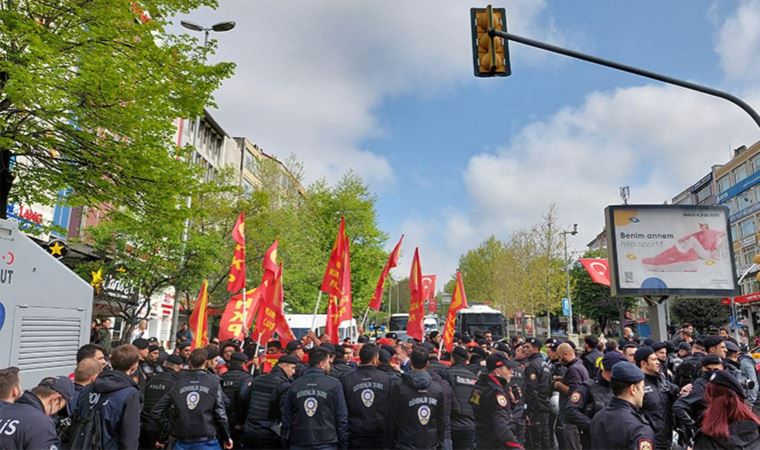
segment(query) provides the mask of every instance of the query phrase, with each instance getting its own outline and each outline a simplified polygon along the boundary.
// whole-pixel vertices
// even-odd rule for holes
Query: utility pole
[[[570,286],[569,267],[570,263],[568,258],[567,241],[567,234],[573,235],[573,236],[577,234],[577,224],[574,224],[572,231],[562,231],[564,239],[564,255],[565,263],[566,285],[566,296],[568,304],[568,308],[569,314],[567,331],[568,337],[574,333],[573,320],[572,303],[570,290]]]

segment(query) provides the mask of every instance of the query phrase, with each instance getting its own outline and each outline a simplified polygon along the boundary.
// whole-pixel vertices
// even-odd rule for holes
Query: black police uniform
[[[165,436],[162,435],[160,425],[155,419],[152,413],[153,409],[166,392],[167,393],[179,376],[177,372],[171,370],[155,374],[148,379],[144,387],[144,399],[143,408],[141,412],[140,448],[154,448],[155,442],[165,440]]]
[[[527,406],[527,415],[529,422],[527,429],[527,441],[529,446],[533,448],[548,449],[553,446],[549,424],[549,418],[551,410],[550,400],[552,393],[551,380],[551,370],[539,352],[528,357],[525,361],[526,366],[524,371],[525,379],[525,402]]]
[[[140,370],[144,375],[146,379],[150,379],[154,375],[164,372],[164,370],[158,362],[152,362],[148,360],[140,361]]]
[[[680,387],[683,387],[698,378],[701,368],[703,358],[705,354],[700,352],[696,352],[683,359],[682,363],[676,368],[676,372],[674,375],[674,383]]]
[[[327,448],[347,448],[349,435],[348,416],[346,404],[342,386],[338,380],[327,375],[324,370],[312,366],[299,378],[293,381],[286,393],[282,408],[282,438],[284,444],[288,444],[291,449],[310,447]]]
[[[153,409],[153,415],[164,431],[168,432],[172,437],[181,442],[202,442],[211,441],[219,438],[223,441],[232,438],[226,414],[225,405],[221,388],[219,378],[200,368],[181,373],[166,395],[162,397]]]
[[[513,369],[513,375],[505,389],[510,390],[516,402],[511,403],[512,418],[514,424],[514,430],[519,442],[525,442],[527,413],[527,406],[523,397],[525,390],[525,369],[524,364],[525,360],[520,360],[520,366]],[[487,373],[487,368],[484,368],[484,372]]]
[[[254,377],[241,368],[239,369],[231,369],[221,376],[221,386],[228,402],[226,410],[229,424],[233,436],[233,440],[237,440],[240,436],[245,419],[247,399]]]
[[[356,366],[351,362],[345,360],[341,358],[337,358],[334,360],[330,370],[330,376],[333,376],[334,378],[341,379],[345,375],[355,370]]]
[[[591,421],[591,449],[596,450],[652,450],[654,445],[654,433],[646,417],[630,402],[617,398],[612,398],[609,405],[597,414]]]
[[[469,402],[473,405],[476,426],[477,442],[477,447],[483,449],[510,448],[520,448],[520,442],[515,433],[515,424],[512,414],[512,407],[504,380],[488,374],[483,374],[479,378]]]
[[[60,444],[53,419],[47,416],[43,405],[39,398],[27,390],[15,403],[4,406],[0,411],[0,450],[34,449],[39,450],[57,450]]]
[[[563,379],[564,383],[570,387],[567,395],[560,392],[559,402],[560,412],[560,419],[563,425],[563,442],[564,448],[579,448],[581,444],[580,439],[580,433],[576,426],[567,422],[565,416],[570,393],[589,378],[587,370],[580,359],[576,358],[566,364],[567,370]]]
[[[450,431],[450,421],[451,405],[447,403],[441,384],[435,381],[429,371],[412,371],[402,375],[401,383],[393,387],[390,403],[394,409],[394,413],[388,415],[385,439],[387,448],[410,449],[435,449],[451,438],[446,431]]]
[[[279,366],[275,366],[269,373],[255,378],[250,390],[244,426],[243,441],[246,447],[255,448],[281,448],[281,442],[279,431],[281,420],[280,404],[289,386],[291,381]]]
[[[478,377],[469,370],[464,365],[454,363],[450,368],[447,374],[447,379],[453,390],[456,401],[452,405],[451,422],[452,446],[454,450],[461,449],[469,449],[474,448],[476,437],[476,429],[473,406],[470,402]]]
[[[760,433],[757,424],[753,421],[745,420],[729,424],[729,439],[724,439],[710,436],[700,433],[697,434],[694,444],[694,449],[699,450],[717,450],[736,449],[747,450],[760,448]]]
[[[390,399],[392,384],[390,375],[373,366],[367,365],[362,365],[341,378],[345,398],[348,410],[350,435],[349,448],[368,449],[378,448],[384,437],[385,423],[390,411]]]
[[[694,437],[701,426],[704,411],[706,408],[705,397],[705,393],[708,382],[706,378],[710,376],[710,372],[702,372],[699,377],[692,384],[692,390],[688,395],[678,398],[674,403],[672,409],[673,415],[675,422],[675,427],[684,442],[690,442]]]
[[[672,405],[678,396],[679,387],[661,378],[659,374],[655,375],[651,375],[645,374],[644,398],[642,410],[651,422],[652,427],[656,434],[655,449],[670,449],[672,445],[672,422],[671,417]]]
[[[589,352],[584,352],[581,358],[584,366],[586,369],[591,379],[595,378],[599,367],[599,363],[604,355],[598,349],[594,348]]]
[[[613,397],[613,395],[608,381],[599,375],[593,380],[587,380],[576,388],[571,394],[565,410],[565,420],[569,423],[577,426],[581,433],[581,441],[584,448],[589,448],[591,444],[591,422],[593,418],[597,414],[608,405]]]
[[[556,442],[560,444],[559,447],[562,448],[563,437],[562,434],[562,426],[559,422],[559,411],[552,409],[549,416],[550,428],[554,434]],[[567,369],[559,358],[548,361],[548,363],[552,379],[552,381],[558,378],[564,378]],[[559,393],[558,391],[552,390],[552,398],[555,392]]]

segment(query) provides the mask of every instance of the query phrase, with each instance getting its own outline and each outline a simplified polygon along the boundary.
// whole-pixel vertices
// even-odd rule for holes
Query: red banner
[[[203,280],[193,311],[189,319],[189,327],[193,334],[192,349],[205,347],[209,343],[208,332],[208,280]]]
[[[265,291],[256,322],[256,341],[264,346],[272,337],[276,329],[278,315],[282,314],[283,291],[282,286],[282,267],[281,265],[273,282],[269,286],[269,280],[265,281],[266,289],[262,283],[261,288]]]
[[[329,295],[340,298],[343,294],[342,289],[342,283],[341,276],[343,272],[343,266],[345,258],[344,254],[346,247],[347,240],[345,234],[345,219],[341,218],[339,229],[330,255],[321,287],[321,291]]]
[[[338,344],[340,339],[339,332],[339,326],[344,321],[352,319],[352,296],[350,256],[350,250],[348,240],[345,244],[344,260],[342,267],[343,271],[340,276],[341,280],[341,291],[344,293],[340,297],[330,296],[326,321],[326,332],[330,337],[331,343]]]
[[[424,339],[424,328],[423,324],[424,316],[424,306],[421,265],[419,259],[419,251],[416,247],[410,272],[409,281],[409,287],[411,295],[409,310],[409,318],[407,326],[407,335],[420,341]]]
[[[245,288],[246,281],[245,252],[244,214],[240,213],[232,232],[233,239],[236,243],[230,268],[227,290],[233,294]]]
[[[369,308],[379,311],[381,307],[385,280],[387,277],[391,268],[395,268],[397,266],[400,254],[401,245],[404,237],[403,234],[400,239],[389,256],[389,258],[385,265],[379,280],[372,298],[369,304]]]
[[[250,329],[253,320],[255,308],[261,301],[261,288],[257,288],[246,291],[245,314],[247,323],[243,323],[244,308],[243,307],[242,293],[234,296],[230,300],[227,304],[221,318],[218,336],[220,341],[235,339],[242,340],[244,337],[244,330]]]
[[[581,258],[580,261],[583,266],[584,267],[594,283],[610,286],[610,281],[608,261],[604,259],[585,259]]]
[[[462,276],[460,272],[457,272],[456,277],[456,283],[449,308],[446,321],[444,326],[443,339],[443,343],[447,352],[451,352],[453,348],[455,329],[456,315],[457,311],[468,307]]]

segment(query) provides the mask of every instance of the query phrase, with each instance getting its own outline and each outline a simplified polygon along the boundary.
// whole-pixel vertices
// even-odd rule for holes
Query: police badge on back
[[[418,418],[420,422],[423,426],[428,424],[429,420],[430,420],[431,412],[430,408],[426,405],[422,405],[418,410],[417,415],[418,413]]]
[[[370,389],[366,389],[362,391],[361,395],[361,399],[365,407],[369,408],[370,407],[371,407],[374,401],[375,397],[374,391]]]
[[[306,413],[308,417],[312,417],[315,415],[318,408],[318,403],[317,399],[313,397],[310,397],[305,400],[304,404],[304,408]]]
[[[199,394],[196,392],[189,392],[186,398],[186,403],[189,410],[194,410],[198,405],[200,398]]]

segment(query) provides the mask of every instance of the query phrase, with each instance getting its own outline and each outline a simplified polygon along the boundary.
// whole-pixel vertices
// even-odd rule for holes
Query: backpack
[[[88,398],[84,399],[80,397],[80,401],[88,401],[88,405],[82,416],[76,412],[72,426],[70,447],[71,449],[98,450],[102,448],[103,432],[103,422],[101,414],[101,408],[106,402],[109,396],[106,394],[98,394],[90,391]],[[97,399],[90,400],[96,395]]]

